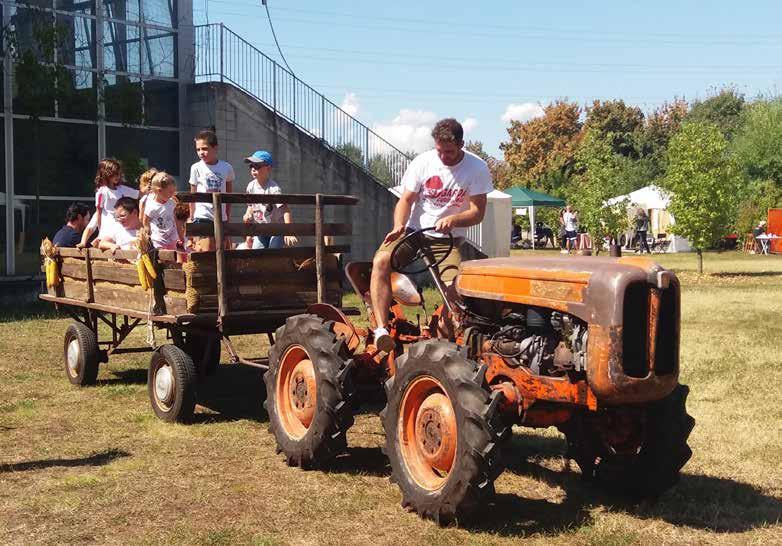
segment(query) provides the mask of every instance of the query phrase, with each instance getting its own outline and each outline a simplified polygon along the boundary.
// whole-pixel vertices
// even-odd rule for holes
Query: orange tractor
[[[387,403],[380,416],[386,435],[384,450],[390,461],[393,481],[401,488],[403,506],[442,524],[465,519],[494,493],[493,482],[503,470],[502,453],[512,425],[558,428],[566,436],[569,458],[577,462],[585,479],[633,496],[656,496],[673,485],[691,454],[687,440],[694,423],[684,407],[689,388],[679,384],[680,290],[676,275],[642,258],[532,257],[495,258],[464,262],[452,287],[444,287],[438,268],[448,253],[437,253],[426,245],[425,229],[409,234],[399,246],[413,247],[415,262],[399,263],[400,252],[391,256],[393,298],[389,326],[397,348],[386,354],[373,344],[372,329],[357,328],[338,308],[322,304],[310,306],[308,314],[292,316],[277,331],[265,378],[270,428],[288,464],[305,468],[321,467],[346,449],[346,434],[353,421],[357,388],[384,384]],[[428,318],[421,293],[405,273],[429,272],[445,302]],[[353,262],[346,266],[347,277],[364,300],[373,323],[369,290],[371,262]],[[405,317],[403,305],[423,308],[416,323]]]

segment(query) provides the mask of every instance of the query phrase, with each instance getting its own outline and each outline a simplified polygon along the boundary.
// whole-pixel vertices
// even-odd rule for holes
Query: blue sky
[[[507,136],[508,118],[526,119],[554,98],[569,98],[583,105],[595,99],[620,98],[647,111],[674,97],[694,99],[707,97],[718,88],[731,84],[749,97],[761,94],[778,94],[782,85],[782,1],[664,1],[534,2],[512,1],[468,2],[432,0],[377,2],[267,0],[283,54],[297,76],[403,149],[426,148],[428,128],[440,117],[454,117],[466,123],[467,139],[481,140],[489,153],[500,156],[499,145]],[[272,57],[279,60],[261,0],[194,0],[195,23],[221,22]]]

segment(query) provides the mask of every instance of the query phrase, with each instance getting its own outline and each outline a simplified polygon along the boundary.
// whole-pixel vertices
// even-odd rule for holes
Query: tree
[[[697,252],[698,274],[703,272],[703,250],[725,234],[734,218],[741,184],[736,164],[728,153],[728,140],[715,124],[690,122],[683,125],[681,129],[671,140],[668,151],[668,169],[662,186],[670,195],[669,210],[677,223],[671,226],[671,231],[688,239]]]
[[[492,156],[485,152],[481,141],[468,141],[464,148],[484,160],[487,164],[491,174],[494,187],[498,189],[505,189],[511,186],[509,171],[506,163]]]
[[[715,95],[705,100],[694,102],[690,111],[685,118],[687,122],[704,123],[711,123],[717,126],[726,138],[730,140],[740,125],[742,112],[745,106],[745,97],[733,88],[728,87],[722,89]]]
[[[530,186],[548,193],[561,193],[561,187],[549,187],[546,183],[556,182],[560,186],[564,180],[568,180],[575,162],[575,152],[581,136],[582,124],[580,120],[581,109],[577,104],[559,100],[545,107],[543,116],[525,122],[513,121],[508,129],[509,141],[501,143],[500,148],[504,153],[510,179],[514,185]],[[562,177],[544,177],[550,170],[562,173]]]
[[[750,180],[771,180],[782,188],[782,98],[773,100],[758,100],[746,108],[732,145],[732,149],[743,172]]]
[[[627,158],[613,152],[611,145],[613,134],[589,130],[586,134],[576,155],[577,168],[581,174],[578,175],[578,184],[572,188],[569,200],[579,213],[579,223],[587,229],[591,235],[597,252],[601,249],[602,243],[606,238],[613,242],[629,227],[626,200],[614,201],[608,205],[609,200],[627,192],[627,187],[624,174],[629,162]]]
[[[626,157],[638,158],[639,154],[636,148],[637,133],[644,127],[644,115],[639,108],[626,105],[623,100],[602,101],[596,100],[588,107],[584,129],[592,132],[594,138],[601,138],[608,139],[613,153]]]
[[[348,142],[346,143],[340,144],[335,147],[335,151],[344,156],[348,159],[354,163],[358,165],[363,165],[364,161],[364,155],[361,149],[356,145],[352,143]]]
[[[666,165],[666,154],[669,141],[679,129],[689,109],[688,102],[675,98],[673,102],[666,102],[647,116],[642,130],[638,132],[635,146],[640,155],[634,178],[631,184],[633,190],[647,185],[664,176]]]

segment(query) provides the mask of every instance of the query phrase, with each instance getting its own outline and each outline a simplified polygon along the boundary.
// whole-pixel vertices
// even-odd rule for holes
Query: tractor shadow
[[[207,377],[198,384],[198,405],[208,409],[210,413],[195,413],[194,422],[222,422],[249,419],[261,422],[268,422],[268,416],[262,405],[266,398],[266,391],[262,371],[257,368],[240,364],[221,364],[214,375]]]
[[[741,533],[760,527],[778,524],[782,518],[782,499],[766,494],[757,486],[729,479],[684,473],[676,486],[656,499],[637,500],[603,490],[595,485],[584,481],[576,463],[572,462],[564,470],[555,471],[535,462],[536,458],[564,457],[566,447],[564,438],[536,436],[516,433],[506,451],[506,472],[532,478],[564,491],[565,499],[560,505],[541,500],[523,499],[523,490],[517,495],[498,495],[495,504],[487,514],[491,514],[491,520],[485,520],[473,529],[509,534],[553,531],[568,525],[582,525],[591,521],[590,510],[599,506],[643,519],[658,519],[674,525],[722,533]],[[526,522],[517,515],[520,511],[528,516]]]

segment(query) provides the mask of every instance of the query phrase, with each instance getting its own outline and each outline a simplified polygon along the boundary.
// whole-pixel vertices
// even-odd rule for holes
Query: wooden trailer
[[[340,307],[342,276],[340,254],[350,251],[348,244],[327,245],[325,240],[351,235],[351,224],[324,222],[324,206],[354,205],[358,198],[343,195],[303,194],[264,195],[211,193],[187,193],[177,196],[183,202],[211,202],[218,211],[223,204],[274,203],[314,206],[314,223],[271,224],[224,223],[219,213],[211,224],[186,224],[187,236],[215,236],[216,251],[188,253],[182,264],[183,252],[164,250],[150,253],[157,276],[150,290],[143,289],[135,266],[140,254],[136,250],[111,253],[94,249],[55,248],[50,257],[56,262],[61,282],[39,298],[52,302],[75,320],[66,330],[64,344],[64,367],[69,381],[77,385],[95,384],[100,363],[107,363],[111,354],[152,351],[148,375],[148,394],[156,415],[166,421],[187,422],[193,415],[199,382],[216,371],[224,345],[232,362],[267,369],[267,356],[245,359],[235,351],[230,336],[265,333],[273,343],[273,333],[291,315],[304,313],[311,304],[328,303]],[[248,235],[294,235],[314,242],[309,246],[254,250],[224,250],[223,237]],[[148,347],[123,347],[128,334],[140,325],[149,328]],[[101,339],[98,326],[106,325],[112,336]]]

